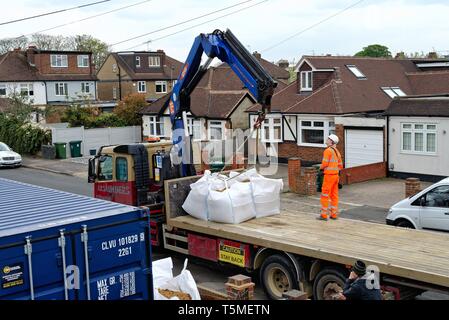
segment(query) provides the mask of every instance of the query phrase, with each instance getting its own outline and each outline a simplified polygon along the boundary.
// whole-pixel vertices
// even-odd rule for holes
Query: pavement
[[[77,158],[61,159],[50,160],[37,157],[31,157],[27,156],[23,158],[22,165],[23,167],[52,173],[59,174],[87,179],[88,175],[88,157]]]

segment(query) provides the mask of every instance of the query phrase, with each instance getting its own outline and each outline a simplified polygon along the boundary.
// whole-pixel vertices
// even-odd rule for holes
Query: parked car
[[[15,152],[9,147],[4,143],[0,142],[0,167],[20,167],[22,163],[22,159],[21,155]]]
[[[401,201],[391,207],[386,219],[386,224],[402,227],[418,229],[436,230],[441,231],[449,231],[449,178],[445,178],[439,182],[429,187],[415,195]]]

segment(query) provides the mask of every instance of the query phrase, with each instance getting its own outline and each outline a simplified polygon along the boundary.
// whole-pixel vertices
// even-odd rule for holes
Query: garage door
[[[384,140],[383,131],[379,130],[346,130],[345,145],[345,149],[346,160],[345,167],[349,168],[373,163],[384,162]]]

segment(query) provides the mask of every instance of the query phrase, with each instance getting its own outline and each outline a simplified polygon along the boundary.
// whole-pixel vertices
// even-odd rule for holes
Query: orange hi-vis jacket
[[[322,163],[320,168],[324,170],[324,174],[327,175],[338,175],[339,171],[343,169],[343,166],[340,152],[335,148],[331,147],[329,147],[324,151],[323,156]]]

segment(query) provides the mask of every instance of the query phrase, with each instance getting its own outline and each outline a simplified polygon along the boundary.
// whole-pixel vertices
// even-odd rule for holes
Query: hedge
[[[40,151],[42,145],[51,142],[51,132],[35,126],[29,123],[23,122],[14,117],[10,117],[0,113],[0,141],[5,143],[15,151],[22,154],[29,154],[33,155]]]

